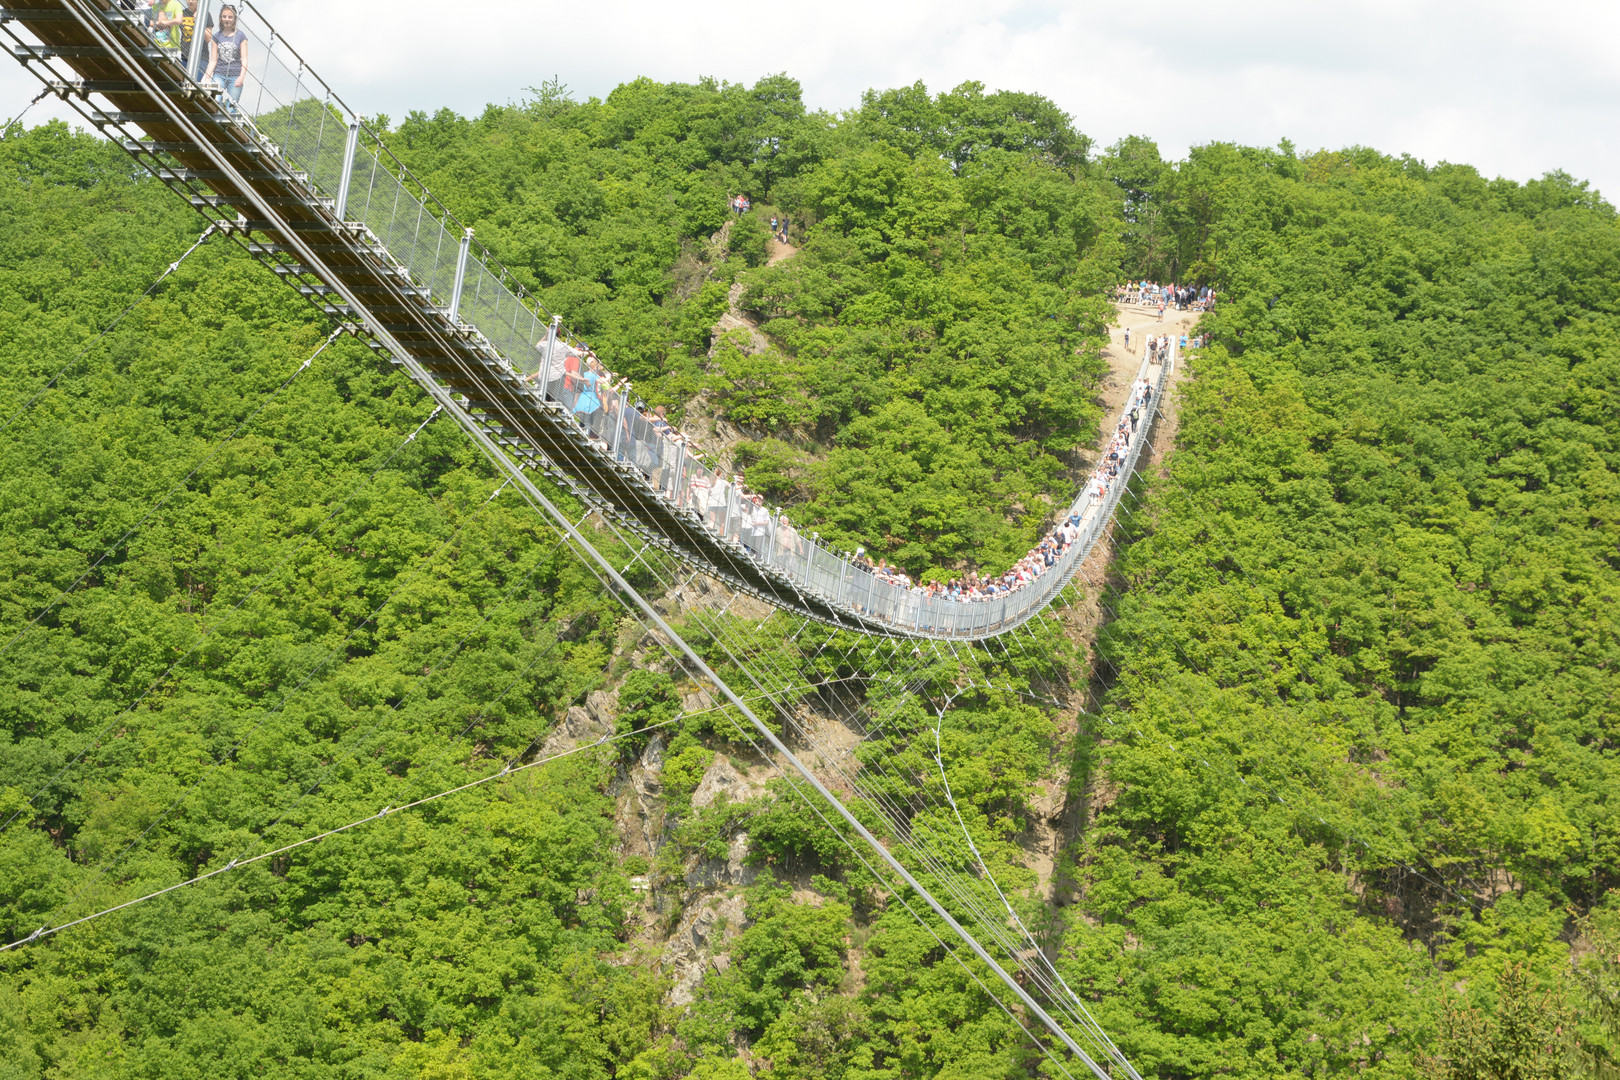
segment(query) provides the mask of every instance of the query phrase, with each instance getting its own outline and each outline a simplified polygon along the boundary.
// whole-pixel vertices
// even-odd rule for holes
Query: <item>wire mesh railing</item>
[[[685,514],[788,589],[895,632],[948,638],[992,636],[1025,620],[1052,600],[1101,536],[1146,440],[1128,433],[1112,467],[1119,481],[1097,472],[1060,519],[1037,563],[1026,564],[1023,580],[957,592],[924,587],[832,550],[745,489],[740,476],[727,476],[699,460],[677,433],[630,394],[628,383],[613,374],[515,279],[389,150],[381,138],[311,68],[252,3],[198,0],[193,33],[173,28],[173,13],[184,0],[167,0],[130,16],[193,79],[215,94],[223,111],[306,182],[311,196],[361,228],[365,244],[395,267],[447,317],[478,332],[524,392],[570,415],[605,467],[632,469],[657,496]],[[1143,363],[1124,413],[1139,405],[1143,385],[1157,398],[1170,364]],[[594,476],[574,477],[589,488]]]

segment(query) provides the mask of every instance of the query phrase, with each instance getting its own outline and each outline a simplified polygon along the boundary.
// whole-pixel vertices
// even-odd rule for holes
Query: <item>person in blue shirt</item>
[[[602,407],[598,392],[601,382],[601,369],[599,363],[593,358],[587,361],[586,369],[580,380],[582,389],[574,404],[573,413],[575,419],[588,429],[592,427],[593,422],[592,418]]]

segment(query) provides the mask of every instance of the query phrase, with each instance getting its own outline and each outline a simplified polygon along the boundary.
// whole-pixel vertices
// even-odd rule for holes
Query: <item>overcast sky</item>
[[[264,12],[355,109],[400,118],[410,109],[472,111],[525,97],[525,88],[557,75],[580,100],[638,76],[687,82],[704,75],[745,83],[781,70],[801,80],[809,107],[842,110],[856,105],[863,89],[923,82],[938,91],[975,78],[993,89],[1031,90],[1055,100],[1101,147],[1128,133],[1152,136],[1167,157],[1182,158],[1189,146],[1218,139],[1270,146],[1287,137],[1302,149],[1366,144],[1383,152],[1472,164],[1488,175],[1524,180],[1563,168],[1617,200],[1620,174],[1620,0],[1567,0],[1558,4],[1405,0],[1269,0],[1161,2],[1010,0],[833,0],[785,5],[649,0],[558,3],[331,0],[261,0]],[[0,68],[0,118],[15,115],[39,89],[30,77],[9,63]],[[28,116],[28,124],[53,113],[47,101]]]

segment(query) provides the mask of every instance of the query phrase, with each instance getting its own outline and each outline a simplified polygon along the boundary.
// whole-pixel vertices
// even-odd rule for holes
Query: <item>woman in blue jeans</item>
[[[222,87],[232,104],[240,101],[245,78],[245,69],[248,58],[248,40],[246,34],[237,27],[237,8],[232,4],[226,4],[220,9],[218,29],[208,38],[210,60],[202,81],[205,86],[212,82]]]

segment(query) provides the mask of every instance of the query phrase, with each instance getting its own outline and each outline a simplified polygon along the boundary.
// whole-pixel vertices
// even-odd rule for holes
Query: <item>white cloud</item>
[[[1037,91],[1057,101],[1101,146],[1132,132],[1154,137],[1168,156],[1183,156],[1190,145],[1216,140],[1272,145],[1285,136],[1303,148],[1367,145],[1387,153],[1471,163],[1487,174],[1525,180],[1560,167],[1620,198],[1620,141],[1612,137],[1620,111],[1620,5],[1576,0],[1548,9],[1518,3],[1391,0],[1196,2],[1177,5],[1026,0],[938,0],[932,3],[831,0],[815,6],[631,0],[544,6],[505,0],[453,5],[415,0],[264,0],[270,16],[312,65],[358,109],[401,117],[410,109],[470,111],[524,97],[524,89],[556,74],[580,97],[601,96],[631,77],[689,81],[704,75],[745,83],[779,70],[801,79],[810,106],[838,110],[857,105],[861,90],[923,81],[938,91],[975,78],[991,87]],[[20,69],[0,68],[0,115],[14,114],[38,88]]]

